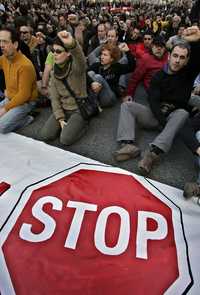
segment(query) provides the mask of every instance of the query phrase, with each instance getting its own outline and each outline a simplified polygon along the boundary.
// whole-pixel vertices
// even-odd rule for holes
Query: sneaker
[[[136,146],[132,144],[125,144],[124,146],[115,152],[114,153],[114,157],[116,161],[123,161],[127,160],[131,158],[135,158],[140,155],[140,149]]]
[[[200,185],[198,183],[190,182],[188,183],[186,183],[184,187],[184,189],[183,196],[187,199],[194,197],[200,197]]]
[[[143,158],[139,161],[138,165],[139,171],[140,169],[141,174],[145,176],[145,175],[149,174],[152,168],[154,163],[159,159],[159,156],[153,152],[149,151],[145,151]]]

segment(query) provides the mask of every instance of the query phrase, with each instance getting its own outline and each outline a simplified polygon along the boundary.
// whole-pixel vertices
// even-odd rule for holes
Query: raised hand
[[[187,28],[183,31],[183,35],[182,35],[185,40],[189,42],[193,42],[198,41],[200,40],[200,28],[199,30],[198,26],[192,26]]]
[[[58,32],[57,35],[60,39],[64,45],[69,46],[71,46],[73,42],[73,38],[70,32],[68,32],[65,30]]]

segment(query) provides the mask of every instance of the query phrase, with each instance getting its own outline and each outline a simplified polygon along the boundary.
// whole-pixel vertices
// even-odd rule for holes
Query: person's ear
[[[19,42],[17,41],[16,41],[13,43],[16,50],[17,50],[19,46]]]

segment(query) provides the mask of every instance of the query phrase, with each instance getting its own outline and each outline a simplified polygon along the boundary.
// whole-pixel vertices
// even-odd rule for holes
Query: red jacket
[[[128,44],[128,46],[131,52],[135,57],[137,59],[141,58],[141,56],[142,58],[144,54],[149,52],[149,49],[148,49],[144,47],[144,43],[142,42],[137,42],[139,43]]]
[[[148,89],[150,84],[151,79],[155,73],[161,69],[167,61],[168,56],[167,52],[166,52],[161,60],[156,58],[153,54],[149,53],[144,54],[137,62],[136,68],[131,77],[129,81],[128,87],[127,94],[134,97],[135,91],[140,82],[143,82],[145,89]]]

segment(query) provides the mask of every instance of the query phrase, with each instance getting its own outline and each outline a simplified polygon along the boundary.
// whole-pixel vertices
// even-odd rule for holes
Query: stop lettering
[[[77,168],[73,173],[62,173],[45,181],[27,188],[21,197],[21,210],[16,215],[16,221],[7,236],[2,248],[12,287],[16,294],[106,294],[152,294],[162,294],[169,291],[177,282],[183,291],[190,282],[181,278],[182,270],[179,266],[179,255],[175,237],[173,211],[168,204],[153,194],[132,176],[112,172],[107,171],[89,170]]]

